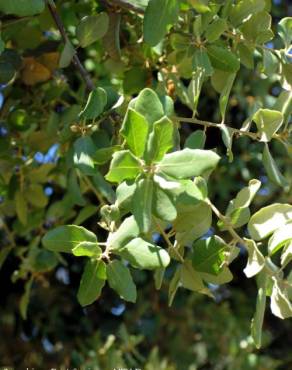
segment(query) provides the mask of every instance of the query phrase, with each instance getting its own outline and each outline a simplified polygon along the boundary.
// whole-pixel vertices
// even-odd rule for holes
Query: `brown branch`
[[[46,0],[47,5],[53,19],[61,35],[62,39],[64,43],[70,42],[65,30],[63,23],[57,11],[56,6],[53,0]],[[87,89],[90,91],[94,90],[95,87],[93,82],[90,76],[86,70],[83,66],[76,52],[72,58],[72,62],[74,66],[78,69],[81,76],[85,82]]]

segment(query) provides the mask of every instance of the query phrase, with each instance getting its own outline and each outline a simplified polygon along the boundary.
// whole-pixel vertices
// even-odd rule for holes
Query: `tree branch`
[[[53,0],[46,0],[47,5],[53,19],[61,35],[62,39],[65,44],[70,41],[67,35],[62,21],[57,11],[56,6]],[[86,70],[83,66],[76,52],[72,58],[72,62],[74,66],[78,69],[81,76],[85,82],[87,89],[87,90],[92,91],[95,87],[93,82],[90,76]]]

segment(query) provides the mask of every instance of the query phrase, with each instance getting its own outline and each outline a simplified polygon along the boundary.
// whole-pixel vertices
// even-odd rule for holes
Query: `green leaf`
[[[169,285],[168,300],[168,305],[171,306],[173,302],[175,295],[178,289],[181,284],[181,269],[179,268],[177,268],[171,280]]]
[[[221,18],[217,18],[209,25],[205,33],[206,38],[209,42],[213,42],[217,40],[223,33],[223,32],[227,30],[228,28],[226,20]]]
[[[261,347],[262,337],[262,328],[263,324],[266,305],[266,288],[267,280],[265,275],[263,278],[259,280],[258,292],[256,304],[256,309],[255,314],[251,322],[251,334],[256,346],[258,349]]]
[[[152,209],[153,187],[153,180],[149,178],[141,179],[137,182],[137,186],[134,193],[132,201],[132,212],[141,232],[146,234],[150,229],[152,221]]]
[[[59,63],[59,68],[65,68],[69,66],[76,52],[76,51],[74,47],[70,41],[68,39],[65,44],[60,56]]]
[[[125,300],[131,302],[135,303],[137,296],[136,288],[129,270],[121,261],[116,260],[111,262],[107,265],[106,271],[108,282],[110,287],[117,292],[120,297]]]
[[[283,41],[286,48],[287,49],[291,46],[292,38],[292,17],[286,17],[282,19],[281,20],[278,24],[278,32],[280,36]]]
[[[129,108],[127,112],[120,132],[126,141],[127,144],[132,153],[139,157],[143,156],[148,135],[149,125],[145,118],[141,114],[130,108]]]
[[[244,239],[246,247],[248,248],[248,261],[246,266],[244,270],[243,271],[248,278],[255,276],[257,274],[264,268],[265,264],[265,259],[264,257],[257,247],[256,243],[252,240],[248,239]]]
[[[95,163],[99,164],[99,165],[107,163],[112,157],[113,153],[117,152],[117,151],[121,150],[121,146],[117,145],[112,146],[98,149],[95,153],[93,158]]]
[[[8,246],[6,247],[2,247],[0,251],[0,269],[1,269],[6,259],[11,251],[12,251],[13,247],[12,246]]]
[[[273,235],[270,237],[268,245],[268,250],[270,255],[272,255],[275,253],[287,243],[291,241],[292,239],[292,222],[288,222],[288,223],[284,225],[275,231]]]
[[[163,281],[165,270],[165,268],[159,268],[155,270],[154,275],[155,287],[157,290],[161,289],[161,288]]]
[[[233,73],[231,75],[230,73],[225,81],[224,87],[221,92],[219,102],[220,111],[222,120],[223,123],[225,120],[226,110],[230,94],[236,75],[237,74]]]
[[[249,206],[254,197],[259,189],[261,185],[260,181],[255,179],[249,180],[249,185],[240,190],[235,199],[231,200],[226,211],[226,216],[229,217],[231,225],[235,228],[241,227],[249,221],[250,215]],[[221,230],[226,230],[226,227],[223,221],[218,221],[218,225]]]
[[[124,247],[128,242],[134,238],[138,237],[140,230],[134,216],[130,216],[125,219],[119,227],[118,230],[113,233],[109,235],[107,243],[110,245],[110,250],[117,251]]]
[[[230,13],[230,19],[232,23],[235,27],[237,26],[246,20],[249,16],[261,11],[264,10],[265,6],[265,1],[263,0],[241,0],[233,7]]]
[[[166,33],[169,27],[177,21],[178,16],[179,6],[177,0],[150,0],[146,9],[144,17],[143,32],[145,41],[151,46],[155,46],[162,40]]]
[[[209,150],[191,149],[186,148],[186,149],[165,155],[161,162],[157,166],[158,171],[174,177],[179,179],[182,178],[186,178],[200,175],[207,171],[213,170],[216,166],[219,161],[220,157],[214,152]]]
[[[153,90],[146,88],[140,92],[138,96],[130,102],[129,107],[133,109],[144,116],[146,120],[150,126],[148,131],[151,131],[154,122],[159,121],[165,114],[163,106],[157,94]]]
[[[16,213],[18,218],[23,225],[25,225],[27,224],[28,212],[28,208],[27,203],[25,199],[24,193],[20,192],[22,191],[17,191],[15,195],[15,203]]]
[[[44,0],[11,0],[7,1],[3,0],[0,0],[0,11],[6,14],[13,14],[20,17],[31,16],[40,13],[44,10],[45,6],[45,4]]]
[[[146,158],[148,162],[156,162],[160,161],[163,157],[169,150],[173,148],[174,144],[174,127],[172,122],[165,116],[153,124],[153,131],[150,133],[147,148]]]
[[[174,201],[170,195],[167,191],[162,189],[158,186],[155,184],[154,188],[153,197],[153,201],[152,210],[155,216],[162,220],[170,222],[174,220],[177,216],[177,213]]]
[[[123,150],[113,154],[113,159],[112,159],[109,171],[105,177],[108,181],[120,183],[124,180],[136,178],[138,174],[142,171],[141,162],[134,156],[133,156],[129,150]]]
[[[101,255],[102,251],[97,242],[91,242],[85,241],[78,244],[77,245],[77,246],[72,249],[72,252],[74,256],[79,256],[94,257],[98,257]]]
[[[272,51],[265,49],[263,51],[263,71],[268,77],[277,72],[279,68],[279,62],[276,56]]]
[[[205,76],[204,69],[200,68],[197,68],[192,74],[192,78],[190,83],[188,87],[188,94],[192,109],[194,114],[198,113],[197,112],[197,107],[199,100],[200,95]]]
[[[205,145],[206,139],[206,135],[204,131],[202,130],[197,130],[187,137],[187,138],[184,145],[184,148],[195,149],[203,149]]]
[[[273,110],[265,109],[259,109],[254,115],[252,120],[256,123],[258,131],[261,137],[261,141],[266,142],[270,141],[275,133],[276,133],[281,126],[283,122],[283,115],[281,112]]]
[[[211,226],[212,222],[212,212],[210,207],[206,202],[201,202],[198,204],[184,204],[177,208],[178,214],[177,219],[174,221],[173,226],[177,233],[176,236],[177,242],[180,244],[188,244],[192,242],[203,235],[208,231]]]
[[[94,119],[101,115],[103,112],[106,106],[107,102],[107,94],[105,90],[99,87],[98,87],[89,94],[85,108],[81,111],[79,115],[80,119]]]
[[[136,238],[132,240],[121,249],[118,252],[121,257],[129,261],[132,266],[137,268],[150,270],[158,268],[164,268],[168,266],[170,262],[170,257],[166,250],[145,240],[141,238]]]
[[[90,242],[97,243],[96,235],[83,227],[79,226],[71,225],[66,225],[64,226],[60,226],[52,230],[48,231],[42,239],[42,243],[44,247],[52,251],[57,252],[64,252],[71,253],[73,248],[77,246],[80,243],[85,241]]]
[[[229,248],[222,239],[217,236],[213,236],[206,239],[200,240],[193,244],[192,263],[195,270],[202,272],[208,273],[212,275],[218,275],[222,269],[225,259],[225,251]]]
[[[96,171],[95,172],[94,166],[94,162],[93,158],[95,154],[96,150],[96,148],[92,139],[88,136],[84,136],[77,139],[74,143],[74,156],[73,158],[75,167],[76,167],[83,173],[87,175],[94,175]]]
[[[180,280],[183,287],[189,290],[202,293],[205,293],[207,290],[200,275],[201,274],[196,271],[195,271],[192,265],[192,261],[186,260],[181,266],[181,273]]]
[[[227,149],[227,155],[229,158],[229,162],[232,162],[233,160],[232,146],[233,140],[233,129],[227,126],[223,123],[222,122],[220,126],[222,138],[223,142]],[[225,120],[225,116],[222,116],[222,119]],[[225,115],[225,112],[222,113]]]
[[[256,44],[263,44],[267,42],[272,39],[273,39],[274,35],[271,29],[271,22],[272,20],[271,15],[264,11],[252,15],[240,28],[241,32],[242,32],[245,39],[251,43]]]
[[[287,266],[288,263],[291,262],[292,258],[292,241],[285,246],[281,255],[281,265],[283,266]],[[1,263],[0,265],[1,267]]]
[[[292,205],[286,204],[275,203],[261,209],[252,216],[248,224],[248,230],[251,238],[257,241],[265,238],[271,234],[276,230],[287,223],[290,220],[292,220]]]
[[[27,310],[29,302],[30,296],[33,280],[32,276],[25,284],[25,289],[24,293],[21,298],[19,303],[20,313],[23,320],[26,320],[27,318]]]
[[[193,69],[199,69],[203,70],[204,74],[204,76],[210,76],[213,74],[214,70],[212,66],[206,50],[202,48],[198,49],[200,50],[196,50],[193,56]]]
[[[131,206],[132,198],[136,188],[137,184],[137,183],[133,182],[135,183],[126,182],[127,181],[123,182],[117,187],[116,192],[116,203],[119,209],[123,211],[124,210],[129,210]]]
[[[272,182],[276,185],[285,188],[289,186],[288,182],[285,178],[281,173],[275,161],[271,155],[268,145],[266,144],[264,148],[262,160],[263,161],[263,165],[270,180]]]
[[[239,45],[238,43],[237,49],[239,53],[240,61],[246,68],[254,70],[254,50],[251,46],[247,45],[244,43],[240,43]]]
[[[209,284],[213,284],[220,285],[225,284],[233,280],[233,276],[231,272],[227,266],[223,266],[222,270],[221,271],[217,276],[206,273],[201,272],[200,275],[203,280]]]
[[[91,305],[94,301],[98,299],[105,284],[106,278],[106,267],[104,261],[90,260],[86,264],[81,279],[77,296],[79,302],[82,306]]]
[[[76,36],[80,44],[83,48],[102,38],[106,33],[108,29],[109,23],[109,18],[106,12],[102,12],[96,15],[85,16],[77,26],[76,29]]]
[[[288,294],[285,288],[284,287],[282,288],[279,281],[274,277],[273,278],[274,283],[271,298],[271,310],[274,315],[282,319],[292,317],[292,305],[290,301],[289,302]]]
[[[222,46],[212,45],[208,45],[207,48],[208,55],[211,61],[213,67],[223,71],[228,72],[234,73],[238,71],[240,67],[240,63],[239,60],[236,55],[232,53],[229,49],[221,47]]]

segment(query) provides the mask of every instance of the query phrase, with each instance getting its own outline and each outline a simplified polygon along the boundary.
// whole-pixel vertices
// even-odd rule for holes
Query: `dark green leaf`
[[[103,261],[90,260],[86,263],[84,271],[82,275],[78,292],[77,296],[79,303],[83,306],[89,305],[93,303],[97,299],[98,299],[105,284],[106,276],[106,267]]]
[[[119,252],[122,257],[130,262],[132,266],[137,268],[144,269],[151,269],[162,268],[167,267],[170,262],[170,258],[166,250],[158,246],[144,240],[140,238],[135,238],[123,247]]]
[[[101,115],[103,112],[106,106],[107,102],[107,95],[105,90],[99,87],[98,87],[89,94],[87,102],[85,107],[82,112],[81,110],[80,115],[79,115],[81,119],[94,119]]]
[[[42,243],[44,247],[52,251],[59,252],[64,252],[71,253],[73,248],[77,246],[80,243],[86,241],[96,243],[97,241],[96,235],[83,227],[72,225],[67,225],[63,226],[60,226],[52,230],[48,231],[42,239]]]
[[[143,29],[144,37],[145,41],[152,46],[156,46],[164,37],[169,27],[177,21],[178,13],[179,8],[177,0],[150,0],[146,9],[144,20],[144,25]]]
[[[232,53],[229,49],[219,46],[215,45],[211,45],[207,47],[207,51],[213,67],[219,69],[223,71],[234,73],[238,71],[240,67],[240,63],[239,60],[236,55]]]
[[[36,15],[34,14],[40,13],[44,10],[45,6],[45,4],[44,0],[11,0],[7,1],[3,0],[0,0],[0,11],[6,14],[13,14],[22,17]]]
[[[193,266],[197,271],[208,273],[214,275],[218,275],[222,269],[225,259],[225,252],[228,248],[224,241],[217,236],[213,236],[206,239],[200,240],[194,243],[193,248],[192,260]]]
[[[109,23],[109,18],[107,13],[103,12],[96,15],[85,16],[78,25],[76,29],[76,36],[80,44],[83,48],[102,38],[106,33],[108,29]]]
[[[110,287],[118,293],[121,298],[127,301],[135,303],[137,296],[136,288],[129,270],[121,261],[116,260],[109,263],[106,270],[108,282]]]

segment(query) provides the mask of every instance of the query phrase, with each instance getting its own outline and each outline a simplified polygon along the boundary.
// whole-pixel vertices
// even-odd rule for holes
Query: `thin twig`
[[[101,205],[105,205],[106,203],[99,192],[96,189],[87,176],[82,176],[82,180],[85,182],[89,189],[93,190],[92,191],[96,196]]]
[[[62,39],[64,43],[70,42],[65,30],[63,23],[57,11],[56,5],[55,4],[53,0],[46,0],[47,5],[53,19],[61,35]],[[94,90],[95,87],[93,82],[90,76],[86,70],[83,66],[76,52],[75,52],[73,57],[72,60],[73,65],[79,70],[80,74],[85,82],[87,89],[90,91]]]
[[[192,123],[204,126],[205,127],[210,127],[219,129],[223,128],[221,123],[217,123],[206,121],[200,120],[195,118],[179,117],[175,117],[177,116],[171,118],[174,118],[172,119],[181,122]],[[227,127],[235,134],[247,136],[254,140],[259,140],[258,134],[246,131],[243,131],[239,129],[233,128],[229,126]]]

